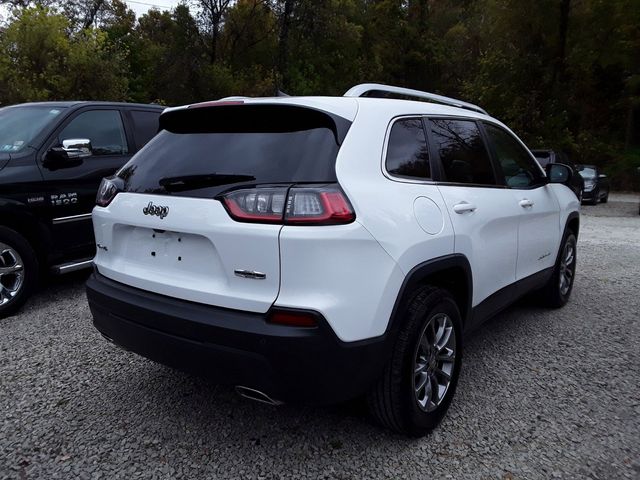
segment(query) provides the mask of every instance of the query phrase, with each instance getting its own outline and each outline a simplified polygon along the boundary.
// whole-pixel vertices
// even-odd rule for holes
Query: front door
[[[44,181],[43,188],[46,202],[49,206],[47,218],[51,223],[55,251],[64,252],[72,259],[93,255],[94,241],[91,215],[98,187],[102,178],[111,175],[129,160],[131,149],[126,135],[121,112],[116,108],[97,108],[93,107],[75,112],[60,127],[46,145],[39,162]],[[50,149],[62,145],[63,140],[90,139],[92,155],[71,166],[46,167],[42,161]]]
[[[488,139],[514,201],[519,207],[521,215],[518,230],[518,249],[516,273],[516,279],[521,280],[554,266],[562,234],[560,224],[559,203],[544,180],[543,173],[533,158],[521,143],[510,133],[498,125],[485,123],[484,126]]]

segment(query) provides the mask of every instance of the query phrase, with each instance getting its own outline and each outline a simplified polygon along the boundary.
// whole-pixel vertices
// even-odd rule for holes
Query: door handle
[[[472,204],[465,202],[461,202],[461,203],[454,205],[453,208],[454,212],[461,214],[474,212],[477,208],[474,204]]]
[[[523,199],[519,201],[519,205],[524,208],[528,208],[534,206],[534,202],[528,199]]]

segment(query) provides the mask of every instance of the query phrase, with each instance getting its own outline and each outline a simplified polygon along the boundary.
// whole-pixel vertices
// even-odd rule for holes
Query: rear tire
[[[574,282],[577,257],[577,241],[574,233],[569,230],[564,235],[552,276],[545,287],[540,291],[545,304],[551,308],[561,308],[567,303],[571,294]]]
[[[35,252],[27,240],[14,230],[0,226],[0,318],[7,317],[19,310],[30,296],[37,285],[39,273],[38,259]]]
[[[394,346],[391,359],[382,376],[367,396],[368,409],[380,424],[397,432],[418,437],[426,434],[437,426],[445,415],[455,393],[462,360],[462,327],[460,311],[453,297],[445,290],[425,285],[415,291],[408,302],[404,320]]]

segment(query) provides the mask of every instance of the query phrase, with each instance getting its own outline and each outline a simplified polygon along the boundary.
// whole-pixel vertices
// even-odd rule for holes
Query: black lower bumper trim
[[[266,322],[266,315],[214,307],[176,299],[134,288],[111,280],[96,272],[87,281],[87,295],[95,327],[104,335],[120,346],[160,363],[206,376],[219,383],[244,386],[261,391],[278,400],[316,404],[330,404],[353,398],[365,392],[382,372],[387,358],[384,337],[368,341],[349,343],[341,342],[323,318],[319,317],[319,327],[305,328],[273,325]]]

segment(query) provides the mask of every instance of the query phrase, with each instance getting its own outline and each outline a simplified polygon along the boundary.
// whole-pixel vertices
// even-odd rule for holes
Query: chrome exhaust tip
[[[108,342],[115,345],[115,344],[114,340],[110,337],[101,332],[100,331],[101,336]]]
[[[110,344],[113,346],[118,348],[124,351],[129,351],[128,349],[122,346],[117,343],[110,337],[101,332],[100,331],[101,336]]]
[[[283,402],[272,398],[265,393],[255,389],[239,385],[235,387],[236,393],[242,397],[251,400],[275,406],[283,405]]]

